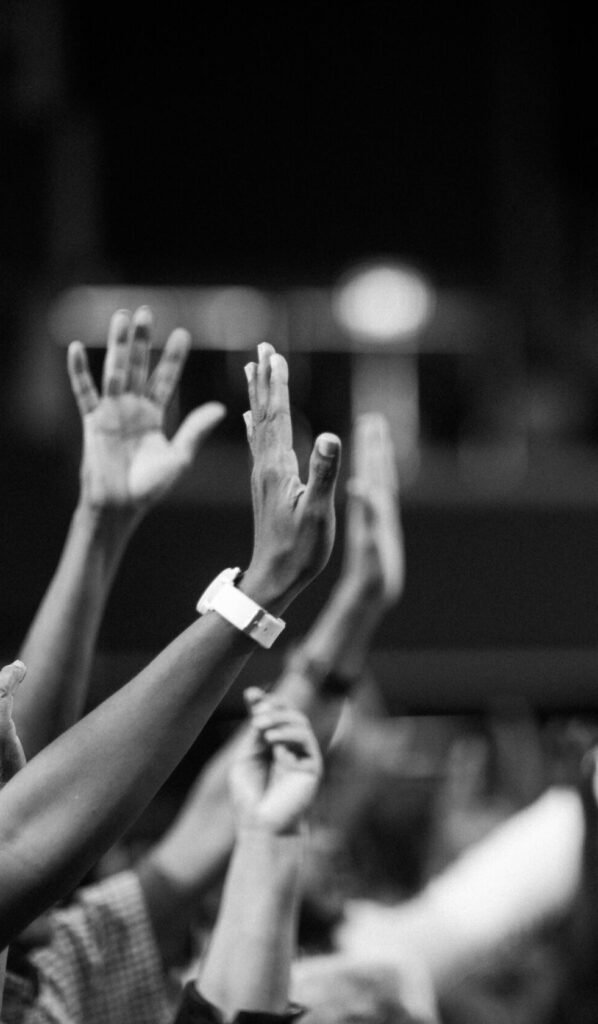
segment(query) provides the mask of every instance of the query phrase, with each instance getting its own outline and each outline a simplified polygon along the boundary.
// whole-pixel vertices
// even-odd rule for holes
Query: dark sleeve
[[[173,1024],[225,1024],[224,1018],[220,1010],[201,996],[193,982],[188,982],[184,989],[182,1001]],[[274,1014],[257,1011],[241,1011],[234,1017],[234,1024],[283,1024],[297,1020],[305,1011],[301,1006],[291,1005],[284,1014]]]

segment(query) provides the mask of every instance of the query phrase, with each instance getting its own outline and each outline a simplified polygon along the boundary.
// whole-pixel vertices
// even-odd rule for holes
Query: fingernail
[[[320,454],[325,457],[331,457],[337,454],[339,447],[339,442],[335,435],[328,433],[324,433],[317,439],[317,449]]]
[[[243,414],[243,418],[246,426],[250,433],[253,429],[253,419],[252,414],[249,410]]]
[[[173,330],[173,331],[170,337],[171,344],[179,345],[182,347],[190,346],[192,338],[190,333],[186,328],[178,327]]]
[[[272,353],[270,353],[271,346],[265,342],[261,342],[257,347],[258,355],[260,359]]]
[[[244,371],[248,382],[252,382],[255,372],[255,363],[249,363],[244,366]]]
[[[144,305],[138,308],[135,315],[135,322],[136,326],[148,327],[151,325],[153,318],[152,312],[149,306]]]

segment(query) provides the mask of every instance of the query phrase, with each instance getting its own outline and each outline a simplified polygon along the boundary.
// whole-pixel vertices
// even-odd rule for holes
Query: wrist
[[[378,581],[367,580],[362,577],[355,577],[342,575],[333,591],[333,598],[340,608],[348,613],[357,612],[362,615],[367,615],[373,618],[382,614],[385,604],[383,591]]]
[[[237,824],[235,844],[237,848],[250,849],[265,856],[271,853],[278,855],[285,851],[291,856],[298,856],[302,851],[307,834],[307,825],[303,817],[291,822],[277,822],[256,814],[251,813],[244,816]]]
[[[284,588],[277,582],[276,573],[271,571],[270,572],[256,565],[252,562],[244,573],[237,588],[249,597],[271,614],[279,616],[284,612],[292,600],[293,595],[288,588]]]
[[[124,506],[111,506],[95,504],[89,501],[82,495],[75,509],[74,518],[76,525],[88,531],[93,538],[109,540],[115,538],[129,535],[139,522],[144,512],[138,509]]]

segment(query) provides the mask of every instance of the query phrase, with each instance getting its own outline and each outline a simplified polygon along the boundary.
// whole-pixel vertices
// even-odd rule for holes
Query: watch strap
[[[239,568],[223,570],[204,593],[196,606],[201,615],[210,610],[215,611],[235,627],[249,636],[262,647],[269,649],[285,627],[284,620],[271,615],[251,598],[236,588],[235,581],[243,574]]]

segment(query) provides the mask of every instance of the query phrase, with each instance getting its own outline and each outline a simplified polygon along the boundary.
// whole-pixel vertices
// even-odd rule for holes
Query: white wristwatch
[[[209,585],[200,597],[196,607],[199,613],[203,614],[211,610],[215,611],[238,629],[244,632],[264,648],[270,648],[285,627],[285,622],[269,613],[234,585],[243,574],[242,570],[237,567],[223,570]]]

